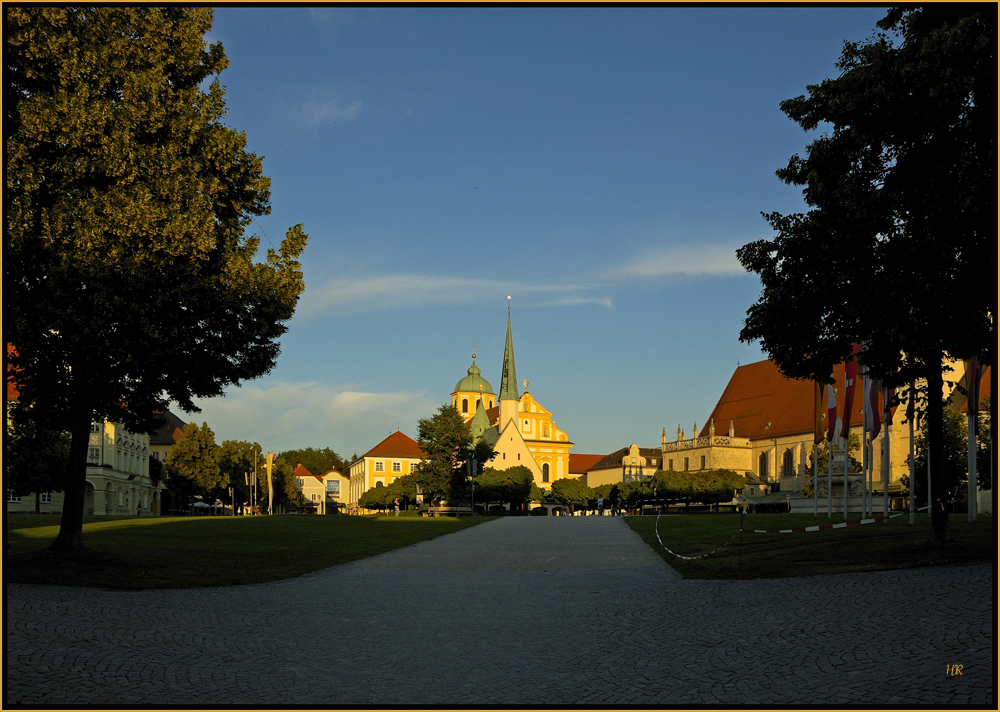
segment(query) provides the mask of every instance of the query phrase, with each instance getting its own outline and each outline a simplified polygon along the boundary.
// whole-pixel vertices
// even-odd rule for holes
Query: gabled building
[[[358,500],[364,492],[374,487],[386,486],[401,476],[412,474],[423,459],[424,455],[416,441],[397,430],[359,458],[350,465],[349,490],[347,501],[351,507],[356,506]]]
[[[641,448],[634,443],[629,446],[602,457],[586,471],[586,482],[589,487],[596,487],[606,484],[618,483],[626,481],[647,479],[660,469],[663,455],[662,450],[658,448]]]
[[[149,444],[151,456],[160,462],[164,462],[175,444],[184,438],[183,429],[186,423],[171,411],[168,410],[161,414],[164,421],[150,436]]]
[[[330,470],[320,475],[314,475],[299,462],[293,473],[294,481],[302,493],[306,507],[319,514],[326,514],[343,503],[347,492],[347,484],[350,480],[337,470]]]

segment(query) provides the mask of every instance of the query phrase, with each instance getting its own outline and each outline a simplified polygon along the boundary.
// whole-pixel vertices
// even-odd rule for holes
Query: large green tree
[[[485,506],[487,513],[491,503],[510,503],[512,509],[519,507],[531,499],[534,480],[531,471],[523,465],[519,465],[503,470],[488,467],[483,468],[476,480],[476,501]]]
[[[214,433],[205,422],[200,427],[193,423],[184,425],[183,431],[184,437],[173,446],[164,463],[168,478],[168,486],[175,497],[184,498],[196,494],[204,496],[212,496],[229,485],[229,476],[220,469],[220,449],[216,446]]]
[[[593,490],[583,481],[579,478],[568,477],[556,480],[551,486],[551,494],[554,499],[564,505],[569,506],[571,511],[575,511],[577,506],[586,507],[593,496]]]
[[[923,379],[930,438],[935,501],[947,496],[941,460],[942,412],[943,360],[978,355],[983,363],[995,362],[996,136],[996,8],[989,5],[943,3],[890,9],[872,39],[845,43],[836,77],[807,87],[808,94],[782,102],[781,110],[808,131],[824,131],[777,173],[783,182],[802,187],[808,213],[764,215],[777,236],[745,245],[737,253],[742,265],[762,278],[763,293],[749,309],[740,340],[758,341],[786,376],[828,381],[834,363],[849,359],[854,341],[865,346],[859,361],[891,387]],[[935,539],[947,539],[947,515],[937,506],[932,517]]]
[[[71,433],[70,469],[60,530],[52,548],[65,551],[81,547],[89,423],[109,419],[139,432],[154,427],[153,415],[172,399],[186,412],[195,412],[194,398],[221,395],[226,387],[268,373],[279,353],[278,338],[285,332],[304,285],[298,259],[308,240],[299,225],[290,229],[279,247],[257,259],[258,238],[243,235],[253,217],[269,212],[269,184],[259,157],[246,149],[246,135],[225,125],[224,92],[216,76],[229,64],[221,45],[204,41],[212,23],[212,10],[202,6],[4,6],[5,144],[4,335],[16,350],[9,356],[21,398],[45,419],[46,427]]]
[[[432,417],[419,419],[417,441],[425,457],[417,467],[416,480],[426,498],[442,497],[449,500],[466,497],[470,494],[469,475],[478,476],[487,462],[495,456],[493,448],[483,441],[476,442],[462,416],[453,405],[441,405]],[[477,473],[470,473],[467,463],[474,459],[477,463]]]
[[[261,469],[265,462],[265,457],[259,444],[244,441],[226,440],[221,445],[218,452],[218,465],[221,473],[233,491],[234,513],[243,507],[242,503],[251,501],[251,489],[248,481],[255,471]]]

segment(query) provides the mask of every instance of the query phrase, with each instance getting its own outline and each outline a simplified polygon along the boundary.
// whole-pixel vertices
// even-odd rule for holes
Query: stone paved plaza
[[[500,519],[401,550],[284,582],[218,589],[124,592],[22,585],[6,586],[6,705],[286,706],[439,705],[659,706],[728,705],[916,706],[963,705],[995,709],[993,566],[982,565],[794,579],[711,582],[682,580],[618,518],[522,518]],[[962,665],[961,675],[948,675],[948,665]]]

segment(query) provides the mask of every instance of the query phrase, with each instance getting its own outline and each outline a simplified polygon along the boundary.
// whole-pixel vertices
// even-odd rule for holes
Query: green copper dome
[[[481,376],[481,371],[476,364],[474,355],[472,364],[467,371],[468,375],[460,380],[455,387],[454,392],[468,392],[494,395],[494,391],[488,381]]]

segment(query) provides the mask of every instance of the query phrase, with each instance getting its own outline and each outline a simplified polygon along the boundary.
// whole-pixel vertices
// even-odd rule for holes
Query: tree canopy
[[[760,275],[764,288],[760,300],[749,309],[741,340],[758,340],[787,376],[827,381],[833,364],[849,358],[852,342],[864,342],[863,362],[879,377],[897,387],[940,367],[942,353],[963,359],[977,354],[988,364],[995,344],[995,166],[996,11],[990,6],[943,4],[889,11],[872,40],[846,44],[837,67],[841,75],[807,87],[809,94],[782,102],[781,110],[807,130],[828,129],[776,174],[783,182],[801,187],[810,210],[804,214],[764,216],[778,236],[744,245],[737,253],[743,266]]]
[[[214,433],[205,422],[200,427],[193,423],[187,423],[183,429],[184,437],[173,446],[164,463],[169,480],[169,486],[174,493],[183,495],[198,494],[210,496],[229,485],[229,476],[220,467],[220,453],[215,442]]]
[[[81,548],[87,440],[91,420],[120,422],[137,433],[154,427],[154,414],[172,400],[187,412],[197,411],[193,399],[221,395],[226,388],[271,370],[304,284],[298,259],[308,240],[300,225],[290,228],[281,244],[257,260],[258,238],[243,234],[255,216],[269,212],[269,184],[259,157],[246,149],[246,135],[225,125],[224,92],[216,76],[229,64],[221,45],[203,39],[212,26],[212,9],[175,6],[35,6],[4,6],[5,116],[4,266],[5,337],[17,350],[9,357],[22,401],[31,405],[47,427],[71,432],[71,468],[57,549]]]
[[[277,454],[289,463],[301,464],[314,475],[321,475],[331,470],[336,470],[343,474],[348,474],[350,464],[334,451],[328,447],[322,448],[307,447],[298,449],[283,451]]]
[[[864,344],[859,361],[891,387],[924,378],[933,460],[941,432],[942,359],[979,357],[983,364],[994,363],[996,298],[995,280],[996,150],[996,10],[993,6],[944,3],[889,10],[870,40],[846,43],[837,66],[839,76],[807,87],[808,94],[784,101],[780,109],[807,131],[825,131],[776,173],[785,183],[802,187],[808,213],[764,215],[777,236],[745,245],[736,254],[745,268],[759,275],[764,289],[759,300],[749,308],[740,337],[745,342],[758,341],[786,376],[828,381],[833,364],[850,358],[853,342]],[[945,537],[946,518],[934,507],[935,538]]]
[[[7,493],[17,496],[22,496],[32,493],[36,494],[36,511],[38,511],[39,493],[64,490],[66,479],[70,440],[64,432],[46,428],[32,419],[30,410],[19,403],[8,404],[8,416],[4,441],[4,485]]]
[[[416,440],[425,456],[416,471],[416,481],[425,496],[449,499],[467,496],[469,491],[467,463],[475,457],[478,473],[470,473],[474,476],[483,471],[484,464],[495,456],[493,448],[483,441],[476,442],[459,411],[453,405],[441,405],[432,417],[418,419],[418,434]]]

